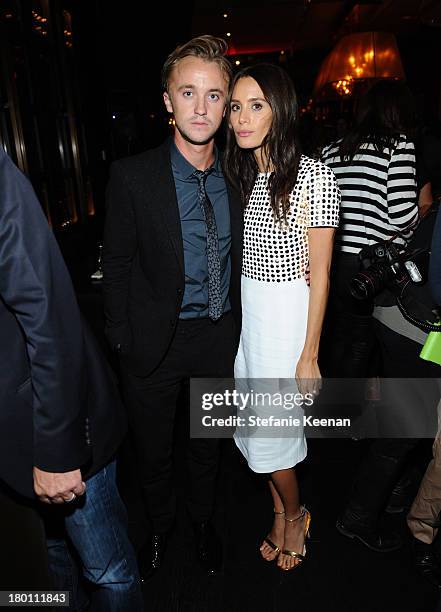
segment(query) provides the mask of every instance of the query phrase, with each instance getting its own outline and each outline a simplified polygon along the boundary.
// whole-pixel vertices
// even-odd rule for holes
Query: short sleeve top
[[[339,230],[336,236],[335,249],[347,253],[358,254],[362,248],[383,241],[393,240],[397,245],[404,246],[411,233],[408,229],[418,218],[415,145],[402,133],[392,149],[386,148],[379,152],[373,142],[364,142],[352,160],[342,160],[339,153],[340,141],[327,146],[322,152],[322,161],[335,173],[342,195]]]
[[[267,282],[287,282],[302,278],[305,274],[309,259],[308,228],[315,227],[337,227],[339,222],[340,193],[335,176],[330,168],[320,162],[302,155],[300,160],[297,181],[290,195],[290,206],[285,223],[276,221],[270,203],[270,198],[267,186],[270,173],[259,173],[245,210],[244,223],[244,246],[242,274],[251,279]]]

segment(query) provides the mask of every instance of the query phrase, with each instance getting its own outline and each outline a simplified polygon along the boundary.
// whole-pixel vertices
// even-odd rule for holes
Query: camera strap
[[[403,288],[400,295],[396,295],[396,302],[399,309],[404,318],[410,323],[415,326],[427,333],[434,332],[441,332],[441,329],[439,323],[430,323],[429,321],[420,319],[410,313],[404,304],[402,300],[404,292],[406,288],[410,283],[410,281],[408,281]],[[429,311],[432,318],[434,317],[433,311]]]
[[[395,294],[396,302],[401,313],[406,320],[426,333],[435,332],[440,332],[439,319],[436,309],[436,305],[432,300],[429,287],[423,288],[427,285],[427,280],[421,291],[415,288],[410,280],[405,283],[400,292]],[[415,231],[407,244],[412,259],[419,254],[427,252],[427,262],[430,258],[431,243],[434,225],[438,210],[438,207],[434,205],[426,216],[418,222],[411,224],[405,231],[409,229],[414,225],[417,225]],[[414,312],[419,313],[419,317],[409,311],[409,307]],[[422,275],[427,277],[427,271]]]

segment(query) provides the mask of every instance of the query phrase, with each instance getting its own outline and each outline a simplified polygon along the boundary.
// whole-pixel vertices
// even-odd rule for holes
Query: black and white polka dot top
[[[285,224],[275,221],[267,188],[269,173],[259,173],[248,203],[245,209],[244,246],[242,275],[258,281],[273,282],[293,281],[304,276],[308,263],[308,227],[337,227],[339,222],[340,193],[335,176],[330,168],[320,162],[302,155],[299,166],[297,181],[290,197],[290,207]]]

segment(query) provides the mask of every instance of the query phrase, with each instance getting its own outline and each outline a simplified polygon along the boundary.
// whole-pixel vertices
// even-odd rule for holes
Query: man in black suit
[[[93,610],[126,610],[143,609],[135,557],[126,533],[125,510],[116,488],[114,456],[125,430],[124,419],[112,374],[99,352],[94,339],[82,321],[69,275],[55,240],[29,182],[0,147],[0,486],[2,493],[33,512],[39,509],[45,516],[48,556],[54,588],[67,591],[76,582],[72,575],[75,565],[67,541],[77,550],[84,574],[96,587],[93,603]],[[80,609],[76,591],[71,593],[71,609]]]
[[[143,555],[141,572],[145,576],[160,565],[166,538],[175,518],[175,496],[172,485],[172,434],[177,399],[182,383],[192,377],[231,377],[240,329],[240,278],[242,243],[242,212],[240,202],[224,179],[214,138],[224,116],[231,68],[225,54],[227,47],[225,41],[209,36],[201,36],[176,49],[166,60],[163,70],[164,103],[175,121],[174,137],[158,148],[113,164],[108,189],[108,204],[103,253],[105,307],[108,339],[120,355],[125,393],[143,493],[153,531],[150,556]],[[213,509],[219,445],[215,440],[194,439],[189,442],[188,460],[190,483],[187,505],[194,526],[199,560],[209,573],[215,572],[221,564],[220,551],[210,521]]]

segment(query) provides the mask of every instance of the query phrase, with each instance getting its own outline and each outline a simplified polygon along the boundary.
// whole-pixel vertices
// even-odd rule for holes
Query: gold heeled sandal
[[[288,522],[293,523],[304,517],[305,517],[304,539],[309,538],[310,534],[309,529],[311,521],[311,516],[309,512],[305,506],[301,506],[301,511],[298,517],[290,519],[285,517],[285,521]],[[306,553],[306,546],[304,542],[302,554],[300,553],[286,549],[282,549],[281,553],[294,558],[299,562],[293,566],[289,568],[284,568],[279,566],[281,570],[288,571],[292,570],[300,566],[303,561],[304,561]]]
[[[264,542],[269,545],[272,550],[276,553],[276,556],[272,559],[265,559],[264,557],[264,560],[269,561],[273,561],[277,558],[281,551],[281,548],[274,543],[269,537],[269,536],[264,537]],[[279,512],[274,509],[274,513],[276,517],[280,516],[280,518],[285,515],[284,511]]]

